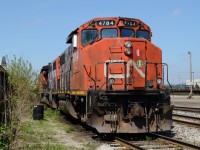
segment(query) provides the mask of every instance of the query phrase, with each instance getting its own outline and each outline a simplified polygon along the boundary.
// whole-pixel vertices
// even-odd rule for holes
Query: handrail
[[[168,85],[169,83],[169,86],[172,90],[172,87],[169,81],[168,74],[168,65],[165,63],[150,62],[145,62],[145,88],[147,85],[147,73],[148,75],[147,68],[148,68],[147,65],[150,64],[154,64],[156,67],[156,81],[158,78],[158,70],[157,65],[160,64],[164,67],[166,66],[167,70],[167,74],[166,72],[167,76],[167,80],[166,78]],[[164,79],[165,78],[163,76],[163,79],[164,81]],[[163,81],[163,84],[165,82]],[[164,71],[164,69],[162,70]],[[164,76],[164,73],[163,74],[163,75]]]

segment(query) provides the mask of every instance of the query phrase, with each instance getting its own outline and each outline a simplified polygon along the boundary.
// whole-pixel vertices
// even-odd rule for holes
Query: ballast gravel
[[[188,142],[192,143],[193,144],[200,145],[200,128],[190,127],[185,125],[181,125],[177,123],[173,123],[173,127],[172,131],[174,134],[174,138]],[[200,113],[195,113],[180,111],[173,111],[174,114],[184,115],[188,116],[192,116],[195,117],[200,118]]]
[[[172,130],[173,134],[174,132],[174,136],[173,138],[187,142],[189,142],[193,144],[199,145],[200,147],[200,128],[189,127],[184,125],[180,125],[176,123],[173,123],[174,127]]]

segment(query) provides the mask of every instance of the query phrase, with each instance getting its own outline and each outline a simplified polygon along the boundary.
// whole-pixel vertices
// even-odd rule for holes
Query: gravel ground
[[[114,150],[116,149],[107,144],[102,144],[101,146],[96,149],[97,150]]]
[[[189,107],[200,108],[200,96],[196,96],[196,95],[191,98],[193,99],[187,99],[187,95],[182,95],[184,96],[180,95],[171,95],[171,101],[172,105],[185,107]]]
[[[196,128],[190,127],[184,125],[180,125],[176,123],[173,123],[174,127],[172,130],[172,131],[175,135],[174,138],[177,139],[192,143],[193,144],[199,145],[200,147],[200,128]]]
[[[173,134],[174,132],[174,136],[173,138],[187,142],[189,142],[193,144],[199,145],[200,147],[200,129],[198,128],[189,127],[182,125],[181,125],[174,123],[173,126],[174,126],[172,130]],[[103,144],[96,149],[97,150],[113,150],[116,149],[107,144]]]
[[[189,142],[193,144],[199,145],[200,147],[200,128],[189,127],[184,125],[181,125],[177,123],[173,123],[174,129],[173,127],[172,132],[176,135],[173,137],[184,141]],[[200,113],[195,113],[180,111],[174,111],[175,114],[190,116],[196,117],[200,118]]]

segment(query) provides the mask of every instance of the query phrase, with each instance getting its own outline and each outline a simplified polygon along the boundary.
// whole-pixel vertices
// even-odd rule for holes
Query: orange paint
[[[117,83],[112,86],[113,90],[124,90],[124,83],[128,90],[141,89],[145,89],[145,79],[152,81],[153,88],[157,89],[157,85],[156,78],[162,78],[162,65],[159,63],[162,63],[162,54],[161,49],[157,47],[151,43],[151,37],[152,33],[149,26],[145,24],[145,23],[138,19],[124,18],[112,17],[110,18],[96,18],[82,25],[76,30],[74,31],[78,37],[78,43],[76,48],[69,49],[66,54],[70,56],[65,61],[67,68],[70,80],[70,90],[92,90],[97,89],[106,90],[106,77],[108,74],[108,78],[115,78]],[[56,61],[56,75],[57,89],[60,85],[60,78],[61,74],[60,69],[60,57],[57,57],[55,61]],[[92,35],[85,35],[86,38],[89,38],[95,35],[93,32],[96,32],[95,40],[84,43],[84,32],[92,30]],[[111,34],[111,37],[105,38],[107,37],[101,38],[104,36],[102,32],[107,30],[105,29],[112,29],[118,34]],[[131,30],[134,34],[127,36],[123,36],[123,30]],[[145,62],[158,63],[158,68],[156,74],[156,68],[154,64],[150,64],[147,66],[147,70],[145,70]],[[149,38],[140,38],[140,32],[143,31],[148,33]],[[125,45],[126,41],[130,43],[132,47],[128,48]],[[130,54],[126,53],[130,51]],[[145,71],[147,74],[145,77]],[[108,66],[105,64],[108,63]],[[70,65],[71,71],[69,68]]]

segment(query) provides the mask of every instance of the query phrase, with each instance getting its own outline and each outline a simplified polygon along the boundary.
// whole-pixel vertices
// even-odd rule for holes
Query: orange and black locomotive
[[[42,68],[41,71],[42,80],[41,87],[41,99],[53,107],[57,107],[63,112],[69,114],[94,128],[100,133],[141,133],[167,131],[171,130],[172,120],[172,113],[173,107],[170,103],[170,91],[164,88],[164,80],[168,81],[168,71],[167,64],[162,62],[162,53],[161,49],[154,45],[151,41],[152,33],[150,27],[138,19],[119,17],[111,17],[107,18],[95,18],[84,24],[69,34],[67,38],[67,43],[69,46],[65,51],[52,62]]]

